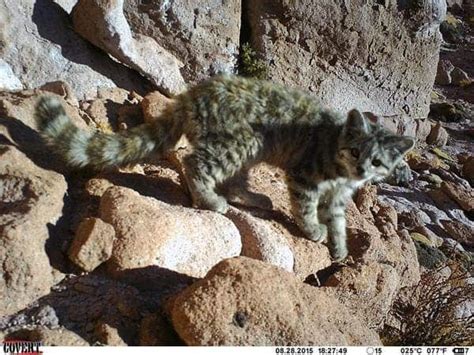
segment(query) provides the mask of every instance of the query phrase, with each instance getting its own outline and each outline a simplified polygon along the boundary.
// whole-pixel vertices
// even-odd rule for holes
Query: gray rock
[[[457,67],[456,67],[451,71],[452,83],[455,85],[461,85],[469,83],[471,79],[470,79],[468,74],[463,70]]]
[[[447,85],[451,84],[452,80],[451,74],[454,68],[454,65],[448,60],[440,60],[438,64],[437,72],[435,80],[436,83],[440,85]]]
[[[144,91],[142,78],[133,71],[119,64],[103,53],[92,47],[77,34],[73,31],[68,14],[62,7],[52,1],[42,0],[35,1],[25,0],[0,0],[0,55],[5,62],[9,64],[13,72],[25,88],[35,88],[51,81],[61,80],[70,84],[72,89],[79,99],[94,97],[98,87],[112,87],[119,86],[131,90]]]
[[[123,63],[139,72],[147,78],[155,85],[166,93],[172,95],[177,94],[185,88],[184,81],[179,70],[183,64],[167,51],[152,38],[144,35],[137,35],[133,36],[123,12],[123,0],[98,2],[93,0],[80,0],[73,9],[72,14],[74,28],[79,34]]]
[[[437,29],[440,21],[445,16],[445,1],[423,1],[422,6],[414,8],[411,2],[406,2],[406,8],[394,1],[384,3],[361,0],[349,2],[335,2],[331,0],[294,2],[282,0],[274,1],[249,2],[247,15],[250,19],[252,44],[267,64],[271,78],[290,86],[298,86],[309,90],[322,99],[323,103],[343,113],[354,107],[383,116],[406,114],[412,117],[424,117],[428,114],[430,95],[435,75],[441,38]]]
[[[439,122],[434,125],[433,125],[430,133],[426,139],[426,142],[429,144],[436,145],[434,146],[442,147],[446,145],[448,141],[449,137],[449,135],[445,128],[441,126]]]
[[[0,59],[0,89],[3,90],[20,90],[24,87],[23,86],[20,80],[16,77],[11,68],[9,64],[7,63],[2,59]]]
[[[186,81],[194,83],[221,72],[231,73],[235,71],[239,46],[241,21],[241,0],[206,0],[192,1],[184,0],[143,2],[139,0],[126,0],[124,5],[125,15],[134,34],[150,36],[182,62],[184,66],[181,71]]]

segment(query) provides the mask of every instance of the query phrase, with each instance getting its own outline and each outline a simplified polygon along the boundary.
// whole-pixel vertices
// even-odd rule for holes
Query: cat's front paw
[[[327,226],[323,224],[318,224],[308,233],[306,233],[307,238],[315,242],[319,243],[324,242],[327,238],[328,233],[327,228]]]

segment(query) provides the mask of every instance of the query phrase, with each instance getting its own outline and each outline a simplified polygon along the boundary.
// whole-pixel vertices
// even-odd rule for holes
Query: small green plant
[[[254,77],[260,79],[268,79],[268,71],[266,63],[262,60],[258,58],[257,54],[253,48],[251,47],[249,43],[244,43],[241,48],[240,59],[240,73],[244,76],[250,77]]]

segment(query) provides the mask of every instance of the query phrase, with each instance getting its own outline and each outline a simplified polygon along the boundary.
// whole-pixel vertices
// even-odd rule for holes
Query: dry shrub
[[[401,322],[400,330],[390,329],[385,331],[384,337],[387,345],[436,346],[472,345],[474,337],[474,316],[472,310],[474,306],[474,278],[471,273],[456,262],[449,263],[427,272],[423,276],[419,284],[414,288],[409,302],[395,302],[392,312],[393,316]]]

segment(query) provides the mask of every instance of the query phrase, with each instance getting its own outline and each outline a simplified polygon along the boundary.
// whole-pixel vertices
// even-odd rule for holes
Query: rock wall
[[[409,2],[391,0],[385,1],[345,1],[341,0],[305,1],[248,1],[246,11],[249,21],[251,43],[268,66],[269,76],[274,80],[292,86],[301,87],[312,92],[330,107],[344,113],[354,107],[386,116],[407,114],[412,117],[425,117],[428,113],[431,89],[434,81],[441,37],[437,30],[447,8],[443,1],[425,1],[426,5],[415,5]]]
[[[241,0],[200,0],[196,1],[180,0],[161,2],[145,2],[137,0],[125,0],[124,12],[132,30],[136,34],[149,36],[158,42],[183,63],[182,74],[187,83],[195,83],[219,73],[234,73],[236,68],[239,46],[241,22]]]

